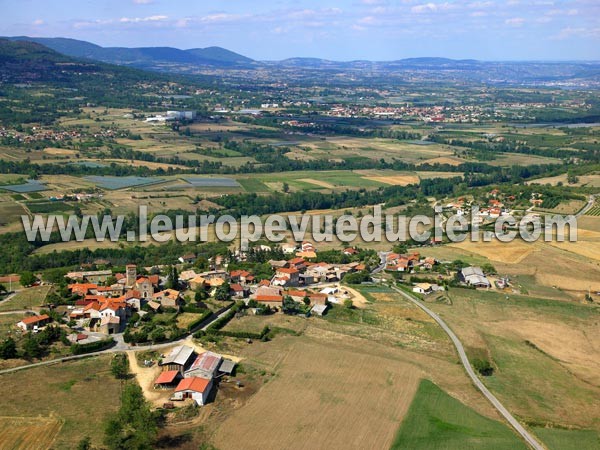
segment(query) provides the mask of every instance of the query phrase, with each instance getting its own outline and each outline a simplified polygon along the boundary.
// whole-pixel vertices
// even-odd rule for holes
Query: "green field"
[[[422,380],[418,390],[407,414],[398,431],[391,448],[395,450],[409,449],[414,450],[424,449],[447,450],[478,450],[484,448],[498,450],[527,449],[526,445],[515,435],[509,427],[497,421],[484,417],[447,394],[429,380]]]
[[[538,427],[534,429],[535,434],[543,441],[550,450],[572,450],[595,449],[600,448],[600,432],[592,430],[575,430],[544,428]]]
[[[43,305],[50,290],[50,286],[39,286],[41,287],[36,287],[24,289],[17,293],[14,297],[7,301],[0,303],[0,311],[12,311],[16,310],[29,309],[33,307]]]

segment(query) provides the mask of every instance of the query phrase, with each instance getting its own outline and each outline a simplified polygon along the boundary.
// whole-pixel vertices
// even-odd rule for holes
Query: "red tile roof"
[[[179,373],[180,372],[176,370],[172,370],[170,371],[165,371],[160,374],[155,381],[154,384],[169,384],[173,382],[176,378]]]
[[[184,378],[178,385],[175,390],[175,392],[186,391],[184,390],[189,390],[202,393],[206,390],[210,382],[210,380],[202,378],[196,377],[190,378]]]
[[[22,322],[27,325],[29,325],[37,323],[43,321],[48,320],[51,318],[49,316],[44,314],[45,315],[33,316],[24,318],[21,322]]]
[[[283,297],[279,295],[257,295],[255,299],[258,302],[279,302],[279,303],[283,302]]]

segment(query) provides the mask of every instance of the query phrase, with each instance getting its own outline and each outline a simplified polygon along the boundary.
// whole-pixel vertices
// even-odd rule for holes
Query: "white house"
[[[187,399],[189,398],[194,400],[200,406],[206,404],[213,384],[212,379],[208,379],[196,377],[186,378],[182,379],[176,388],[174,394],[174,399],[181,400]]]
[[[428,283],[418,283],[413,286],[413,292],[426,295],[432,292],[432,285]]]

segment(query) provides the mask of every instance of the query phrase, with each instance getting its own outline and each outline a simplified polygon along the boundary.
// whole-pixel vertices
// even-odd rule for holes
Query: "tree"
[[[282,307],[282,311],[286,314],[297,314],[299,309],[299,304],[293,300],[291,296],[287,295],[283,298]]]
[[[223,301],[228,300],[230,296],[230,287],[229,283],[223,283],[222,285],[217,288],[215,295],[215,299]]]
[[[28,359],[32,359],[40,357],[43,353],[43,349],[36,338],[30,333],[27,336],[23,345],[23,350],[24,356]]]
[[[77,446],[77,450],[89,450],[92,448],[91,445],[91,440],[89,436],[87,436],[80,440],[80,441]]]
[[[129,365],[128,360],[126,355],[120,354],[114,356],[111,362],[111,372],[115,378],[120,379],[124,379],[128,377],[129,373]]]
[[[33,273],[29,271],[26,271],[21,273],[20,280],[20,284],[23,286],[30,286],[34,284],[37,280],[37,279]]]
[[[0,294],[6,293],[7,292],[7,288],[2,284],[0,284]]]
[[[289,184],[285,182],[284,181],[282,188],[282,189],[284,193],[288,193],[290,189]]]
[[[174,267],[170,267],[168,277],[167,284],[167,288],[170,289],[177,289],[177,288],[179,284],[179,277],[178,273],[177,268],[173,266]]]
[[[158,430],[158,422],[159,416],[155,413],[151,411],[150,406],[144,398],[143,393],[139,385],[132,383],[127,383],[124,388],[121,397],[121,406],[116,415],[112,416],[105,425],[105,438],[104,442],[109,449],[114,450],[120,450],[129,449],[140,450],[153,449],[155,443]]]
[[[17,357],[17,351],[16,342],[10,337],[3,341],[0,345],[0,359],[12,359]]]

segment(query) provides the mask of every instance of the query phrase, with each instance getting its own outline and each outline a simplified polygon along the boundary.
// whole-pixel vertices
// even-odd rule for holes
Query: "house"
[[[184,378],[191,378],[198,377],[208,379],[212,379],[215,375],[219,366],[220,366],[222,360],[222,356],[212,352],[208,351],[199,355],[184,373]]]
[[[292,286],[297,286],[299,282],[299,271],[294,268],[277,268],[276,271],[276,277],[286,279],[289,281],[285,284]]]
[[[43,315],[26,317],[16,324],[20,328],[24,331],[28,331],[36,329],[44,326],[51,322],[52,319],[47,315]]]
[[[193,361],[196,354],[193,348],[184,345],[175,347],[171,351],[158,365],[162,367],[163,371],[176,370],[183,374],[192,361]]]
[[[282,306],[283,302],[283,297],[284,296],[280,295],[257,294],[254,299],[260,304],[267,306],[274,307],[278,307]]]
[[[213,384],[212,379],[208,379],[196,377],[186,378],[181,380],[175,390],[174,399],[181,400],[192,399],[200,406],[206,404]]]
[[[119,333],[121,326],[121,319],[117,316],[105,316],[101,318],[100,323],[98,327],[98,331],[105,334],[109,335]]]
[[[432,288],[431,284],[427,283],[416,283],[413,287],[413,292],[425,295],[429,294],[432,292]]]
[[[297,247],[295,244],[284,243],[281,247],[282,252],[287,255],[292,254],[296,251]]]
[[[235,283],[230,285],[230,295],[237,298],[243,298],[246,296],[246,292],[248,292],[239,284]]]
[[[352,248],[347,248],[343,250],[343,254],[348,255],[346,256],[351,256],[355,255],[359,253],[356,249]]]
[[[313,250],[310,250],[306,251],[301,251],[296,253],[296,257],[302,258],[305,259],[315,259],[317,256],[316,252]]]
[[[196,272],[193,270],[185,270],[187,271],[182,271],[179,275],[179,280],[184,282],[188,282],[193,279],[197,276]]]
[[[196,259],[196,255],[191,253],[189,254],[187,254],[180,257],[179,260],[182,263],[193,263]]]
[[[485,275],[480,267],[467,267],[462,269],[458,272],[458,276],[461,281],[471,286],[485,288],[491,287],[491,284]]]
[[[162,389],[175,388],[182,379],[181,373],[177,370],[170,370],[161,372],[154,382],[154,389]]]
[[[163,308],[178,308],[181,303],[181,295],[179,291],[171,289],[167,289],[154,294],[152,298],[154,302],[159,302]]]

